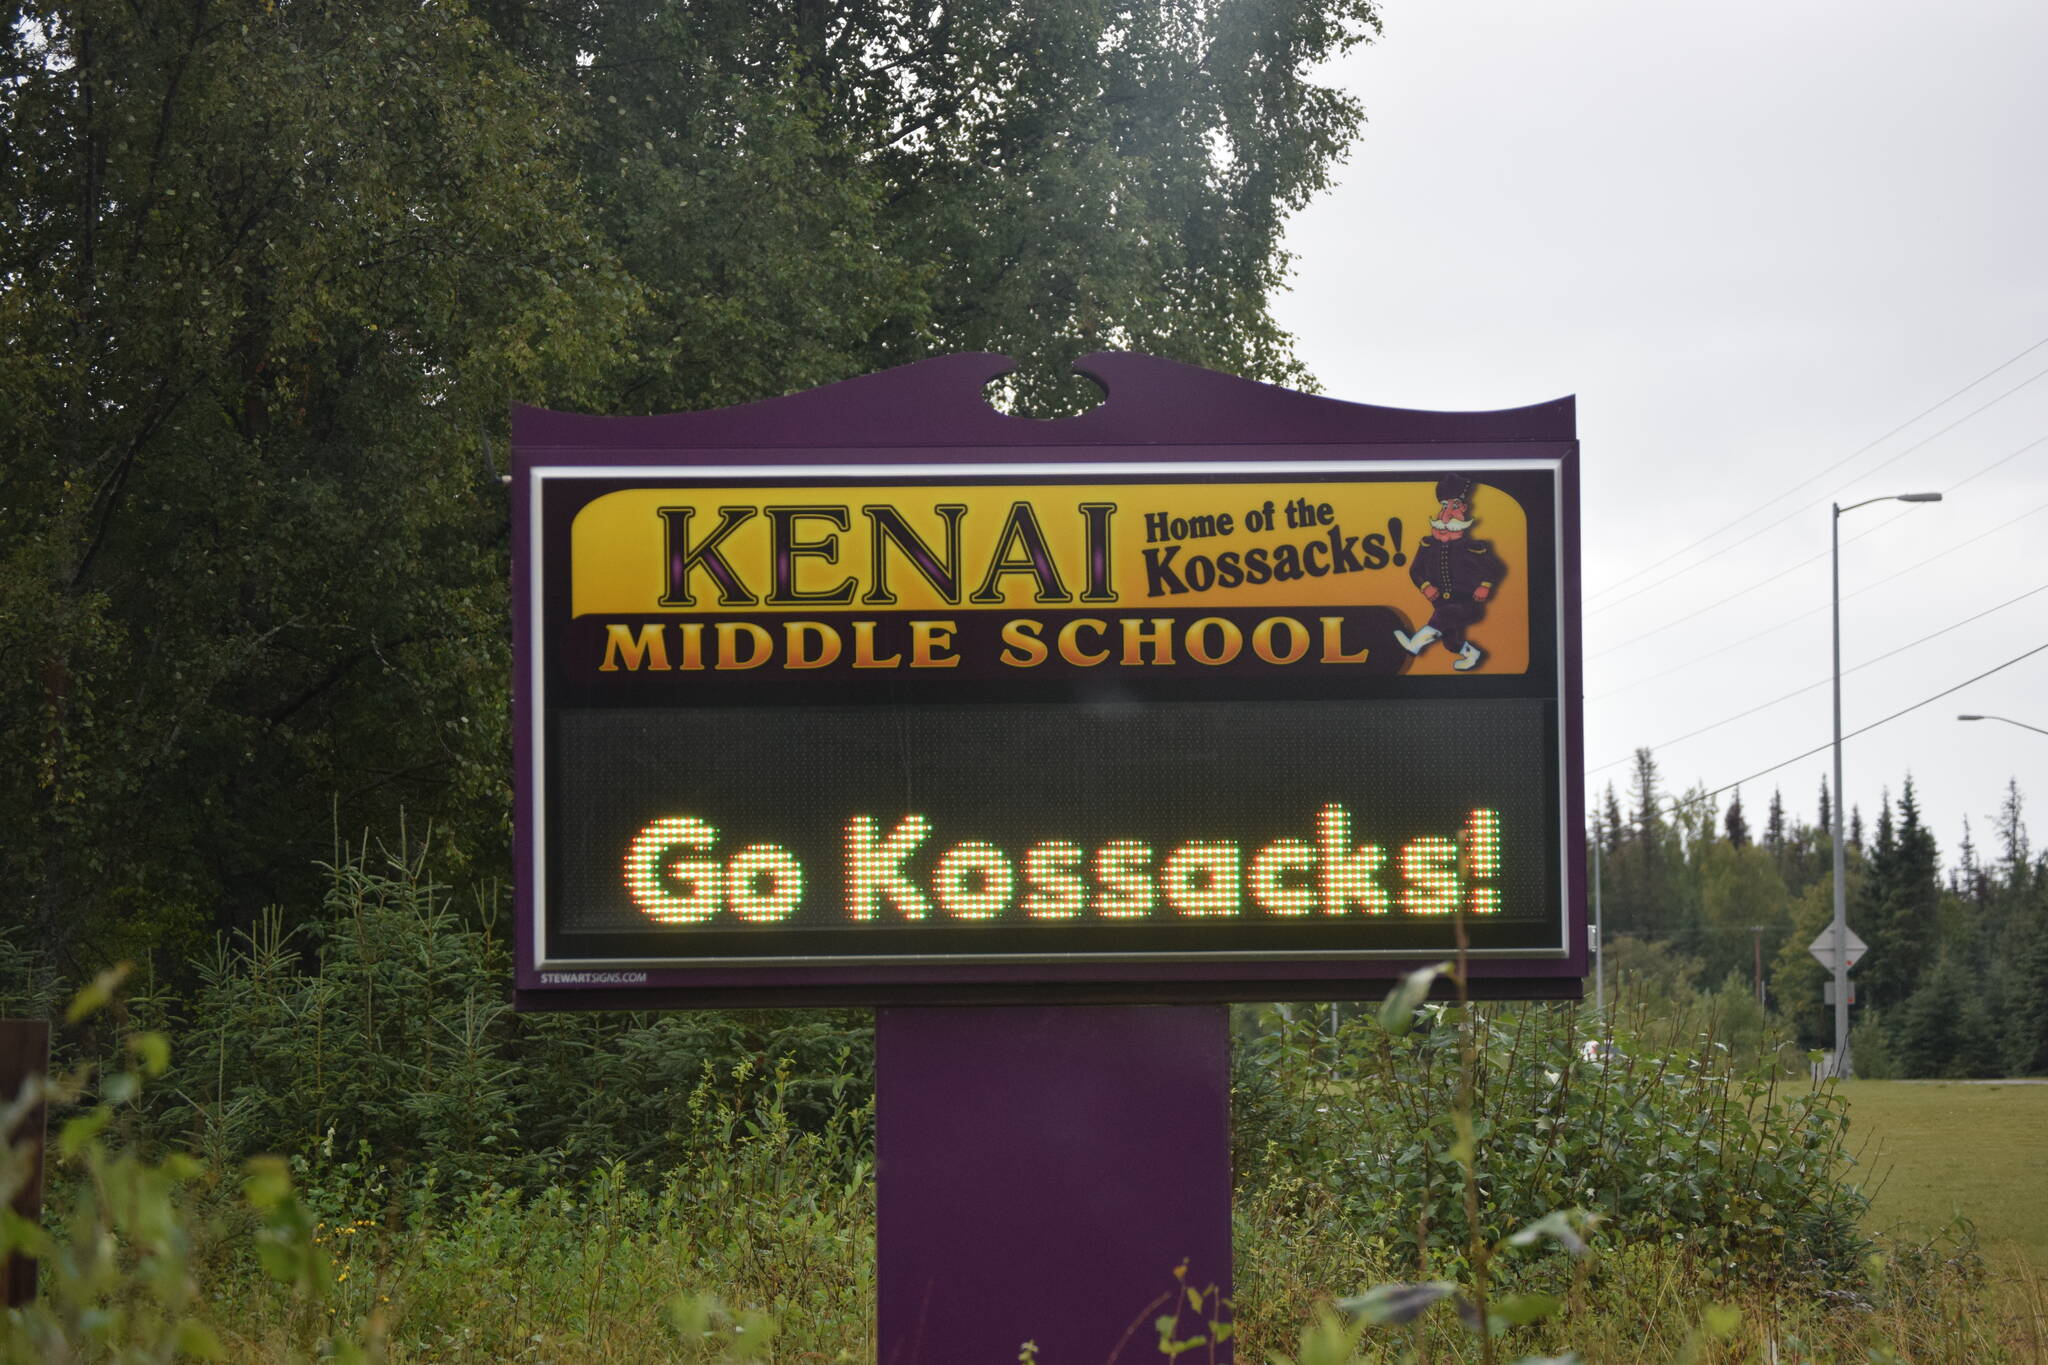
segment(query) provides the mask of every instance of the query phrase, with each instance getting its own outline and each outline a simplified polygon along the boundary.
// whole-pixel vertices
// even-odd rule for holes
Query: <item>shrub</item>
[[[1456,1008],[1425,1006],[1421,1027],[1396,1037],[1367,1016],[1345,1025],[1335,1039],[1276,1017],[1263,1037],[1240,1049],[1236,1076],[1240,1199],[1246,1208],[1329,1222],[1351,1233],[1361,1252],[1431,1280],[1457,1268],[1474,1242],[1491,1243],[1557,1209],[1578,1208],[1599,1215],[1606,1238],[1682,1248],[1722,1273],[1758,1285],[1828,1288],[1858,1281],[1868,1244],[1856,1227],[1868,1199],[1846,1179],[1846,1103],[1831,1087],[1786,1084],[1770,1066],[1737,1073],[1712,1037],[1692,1038],[1639,1017],[1602,1030],[1578,1006],[1473,1006],[1472,1125],[1483,1205],[1477,1230],[1469,1225],[1460,1168],[1453,1158],[1460,1062]]]
[[[159,1137],[190,1143],[218,1164],[260,1153],[360,1152],[399,1175],[430,1168],[442,1194],[453,1198],[495,1183],[533,1188],[555,1179],[576,1179],[617,1160],[658,1171],[687,1163],[693,1153],[690,1097],[704,1068],[751,1058],[742,1085],[776,1088],[776,1101],[799,1128],[815,1131],[871,1095],[872,1032],[866,1017],[846,1011],[513,1014],[505,998],[512,958],[488,903],[460,915],[417,857],[349,850],[333,867],[321,914],[287,933],[282,914],[267,915],[252,932],[220,944],[176,1037],[179,1061],[156,1114]]]

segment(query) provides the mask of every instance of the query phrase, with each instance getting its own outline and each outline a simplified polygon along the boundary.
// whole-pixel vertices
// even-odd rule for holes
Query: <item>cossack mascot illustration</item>
[[[1394,639],[1410,654],[1419,655],[1437,640],[1456,655],[1452,668],[1466,672],[1479,665],[1485,653],[1467,638],[1467,631],[1480,622],[1506,567],[1489,543],[1467,534],[1475,522],[1471,506],[1473,480],[1452,474],[1439,480],[1435,489],[1441,510],[1430,522],[1431,532],[1416,548],[1410,559],[1410,578],[1433,609],[1426,625],[1412,633],[1396,629]]]

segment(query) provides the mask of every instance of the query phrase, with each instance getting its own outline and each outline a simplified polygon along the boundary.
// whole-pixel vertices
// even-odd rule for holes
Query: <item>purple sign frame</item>
[[[1576,998],[1585,969],[1577,448],[1571,398],[1494,413],[1436,413],[1375,407],[1316,397],[1132,353],[1098,353],[1075,364],[1107,392],[1106,401],[1080,417],[1045,422],[1006,416],[987,405],[986,385],[1012,368],[1003,356],[974,353],[945,356],[782,398],[722,410],[657,417],[598,417],[516,408],[513,415],[514,631],[519,913],[516,999],[520,1009],[647,1008],[857,1004],[902,1005],[1206,1002],[1235,999],[1322,999],[1376,994],[1381,982],[1414,965],[1413,955],[1348,960],[1038,961],[751,962],[744,965],[549,967],[536,911],[538,790],[535,734],[541,625],[532,583],[542,470],[734,465],[803,469],[880,463],[927,466],[936,481],[958,460],[990,467],[1087,460],[1133,465],[1228,461],[1239,465],[1343,459],[1401,467],[1526,466],[1555,471],[1559,820],[1563,934],[1552,951],[1473,957],[1470,990],[1477,997]]]

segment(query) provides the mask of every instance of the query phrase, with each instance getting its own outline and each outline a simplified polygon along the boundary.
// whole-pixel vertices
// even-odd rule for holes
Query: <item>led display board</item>
[[[1179,416],[1147,442],[1115,424],[1122,383],[1090,418],[1031,424],[982,409],[930,418],[931,363],[752,408],[660,420],[518,413],[516,462],[522,1005],[1331,996],[1467,944],[1476,984],[1513,995],[1573,994],[1581,965],[1576,799],[1575,448],[1569,440],[1372,441],[1373,410],[1307,398],[1173,366],[1146,375],[1211,394],[1218,383],[1349,415],[1357,438],[1288,443],[1285,421],[1248,413],[1268,440],[1205,440]],[[891,400],[905,408],[896,439],[847,440],[824,419],[837,406],[885,414]]]

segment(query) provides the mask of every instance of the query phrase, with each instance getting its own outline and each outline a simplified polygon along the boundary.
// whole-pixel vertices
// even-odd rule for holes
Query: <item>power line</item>
[[[1633,592],[1608,602],[1588,613],[1595,614],[1623,604],[1676,579],[1754,540],[1829,500],[1825,497],[1796,507],[1784,516]],[[1948,425],[1900,451],[1867,472],[1865,477],[1878,473],[1951,431],[1991,407],[2048,375],[2048,368],[2044,368],[2020,384],[1972,410]]]
[[[1850,675],[1933,640],[2047,590],[2048,584],[2044,584],[1974,615],[1945,625],[1935,631],[1844,670],[1843,676]],[[1652,749],[1663,749],[1717,729],[1829,684],[1833,680],[1831,675],[1682,735],[1661,742]],[[1632,758],[1624,757],[1587,770],[1588,777],[1629,762]]]
[[[1650,571],[1681,557],[1751,517],[1775,505],[1783,497],[1796,492],[1826,476],[1978,386],[2037,350],[2048,345],[2048,337],[2044,337],[1919,413],[1815,474],[1787,489],[1782,493],[1648,566]],[[1603,596],[1614,588],[1599,589],[1594,595]]]
[[[1985,536],[1991,535],[2047,510],[2048,503],[2043,503],[1987,530],[1971,540],[1961,541],[1903,568],[1843,595],[1843,601],[1851,600],[1929,564],[1970,547]],[[1588,698],[1589,701],[1601,700],[1692,667],[1724,652],[1716,650],[1697,656],[1684,662]],[[1754,640],[1787,628],[1829,610],[1824,604],[1753,633],[1747,638]],[[1665,627],[1660,627],[1632,638],[1623,644],[1587,656],[1588,662],[1632,645],[1644,638],[1661,632]],[[1692,614],[1696,616],[1755,589],[1755,584]],[[1959,483],[1957,487],[2031,447],[2023,447]],[[1889,521],[1851,538],[1851,542],[1882,527]],[[1693,618],[1690,616],[1669,624],[1676,625]],[[2047,435],[2032,444],[2048,441]],[[1814,562],[1811,558],[1803,563]]]
[[[2020,455],[2048,441],[2048,435],[2043,435],[2011,452],[1943,490],[1945,494],[1952,493],[1985,474],[2001,466]]]
[[[2044,643],[1960,683],[1945,689],[1878,720],[1842,735],[1844,741],[1869,732],[2044,651],[2048,651],[2048,643]],[[1742,778],[1702,794],[1700,800],[1708,799],[1831,748],[1832,741],[1793,756]]]
[[[1827,550],[1785,568],[1775,570],[1765,577],[1747,585],[1685,615],[1665,622],[1648,630],[1640,632],[1619,644],[1587,655],[1586,660],[1590,662],[1634,646],[1641,642],[1713,611],[1718,608],[1776,582],[1785,575],[1827,556]]]
[[[1753,592],[1776,583],[1787,574],[1829,557],[1831,550],[1821,550],[1790,565],[1772,570],[1768,575],[1689,613],[1650,630],[1642,632],[1625,642],[1586,656],[1589,661],[1600,658],[1696,618]],[[1902,510],[1870,527],[1847,538],[1842,544],[1852,544],[1877,532],[1908,514]],[[1959,487],[2034,445],[2048,439],[2043,437],[1970,476],[1953,487]],[[1973,544],[1974,540],[1960,544]]]

